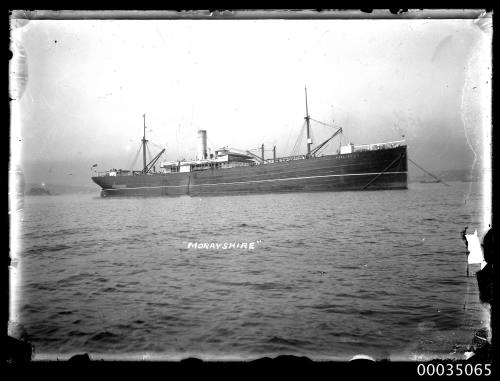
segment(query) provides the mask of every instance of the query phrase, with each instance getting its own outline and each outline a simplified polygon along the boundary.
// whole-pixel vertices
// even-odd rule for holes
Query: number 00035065
[[[417,374],[420,376],[463,376],[461,375],[470,376],[487,376],[491,375],[491,364],[452,363],[434,364],[435,363],[422,364],[422,363],[417,365]]]

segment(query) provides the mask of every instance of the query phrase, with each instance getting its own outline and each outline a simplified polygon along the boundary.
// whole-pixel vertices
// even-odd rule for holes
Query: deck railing
[[[106,176],[125,176],[142,175],[143,171],[138,170],[134,171],[124,170],[109,170],[105,171],[96,171],[92,172],[93,176],[101,177]],[[150,174],[155,174],[153,173],[147,173]]]
[[[370,150],[375,150],[393,148],[405,145],[405,140],[401,140],[397,141],[387,142],[368,144],[360,145],[354,145],[354,152],[365,151]]]
[[[405,145],[405,140],[401,140],[397,141],[387,142],[370,144],[358,145],[353,145],[353,152],[367,151],[383,149],[393,148]],[[274,159],[267,159],[262,163],[250,163],[240,164],[240,166],[250,166],[285,162],[308,159],[307,155],[295,155],[293,156],[281,157]],[[98,171],[94,171],[92,176],[99,176],[97,177],[108,176],[124,176],[143,175],[143,171],[136,171],[122,170],[116,169],[118,170]],[[161,172],[157,174],[165,174]],[[212,168],[215,169],[220,169],[218,168]],[[150,174],[155,174],[153,173],[147,173]]]

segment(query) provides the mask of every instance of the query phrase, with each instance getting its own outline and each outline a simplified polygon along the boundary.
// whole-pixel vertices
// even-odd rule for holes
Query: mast
[[[147,142],[145,134],[146,129],[145,120],[145,114],[143,114],[144,124],[144,129],[142,142],[143,158],[143,171],[145,172],[147,168],[146,157],[146,144]]]
[[[311,146],[312,142],[310,136],[310,117],[308,113],[307,93],[307,89],[305,86],[305,96],[306,112],[306,116],[304,119],[306,120],[307,128],[307,157],[309,157],[311,152]]]

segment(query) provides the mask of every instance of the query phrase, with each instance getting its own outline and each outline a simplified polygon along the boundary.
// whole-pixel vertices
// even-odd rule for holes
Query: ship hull
[[[407,163],[406,146],[372,151],[364,151],[341,155],[329,155],[321,157],[260,165],[221,169],[213,169],[195,172],[183,173],[154,174],[127,176],[108,176],[92,177],[93,181],[102,188],[101,196],[177,196],[181,195],[202,196],[237,194],[292,192],[338,191],[407,189]]]

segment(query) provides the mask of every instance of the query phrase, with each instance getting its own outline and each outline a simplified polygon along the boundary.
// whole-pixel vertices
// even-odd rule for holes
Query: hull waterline
[[[331,191],[407,189],[407,168],[406,145],[394,148],[359,152],[341,155],[329,155],[307,159],[222,169],[212,169],[183,173],[168,173],[116,176],[96,176],[91,179],[102,188],[101,195],[106,197],[111,196],[178,196],[182,195],[197,196],[206,196],[238,194]]]

